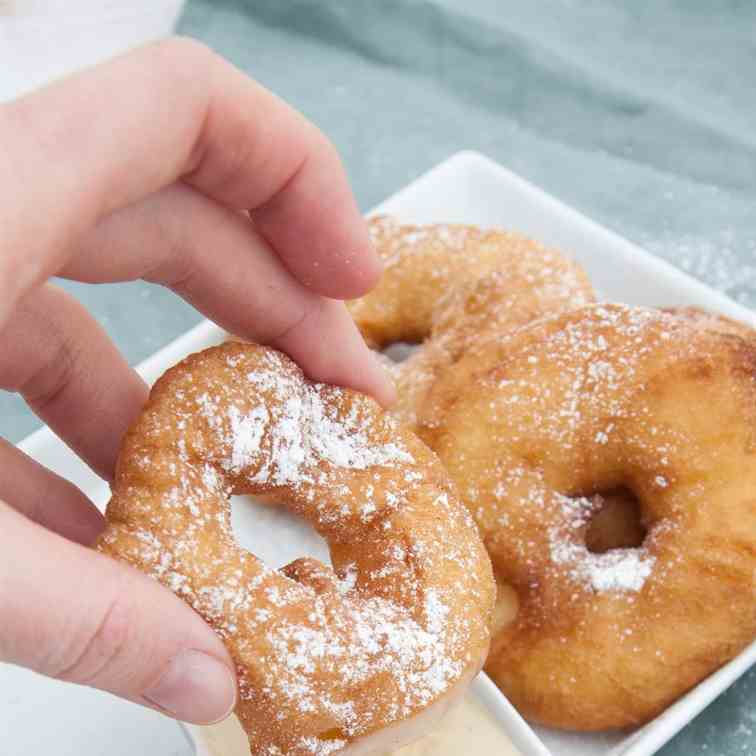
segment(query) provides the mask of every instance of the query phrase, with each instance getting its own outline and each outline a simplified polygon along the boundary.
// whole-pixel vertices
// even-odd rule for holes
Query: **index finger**
[[[0,285],[4,300],[0,305],[0,321],[27,290],[60,270],[75,253],[77,240],[101,218],[181,179],[214,199],[236,209],[250,210],[255,224],[294,276],[316,292],[334,298],[352,298],[365,292],[376,281],[380,268],[335,149],[311,123],[255,82],[197,42],[179,38],[153,44],[0,108],[0,185],[13,188],[0,207]]]

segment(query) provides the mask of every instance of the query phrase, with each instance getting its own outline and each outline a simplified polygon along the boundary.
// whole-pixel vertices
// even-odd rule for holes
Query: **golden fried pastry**
[[[516,616],[499,616],[486,670],[525,717],[549,726],[579,730],[629,727],[646,722],[744,648],[756,635],[756,341],[691,325],[686,319],[654,310],[614,305],[592,305],[556,316],[474,345],[433,384],[420,421],[420,435],[437,451],[478,524],[500,584],[515,590]],[[608,505],[638,508],[635,536],[623,544],[628,525],[589,534],[594,516]]]
[[[150,574],[186,601],[211,624],[226,644],[237,666],[240,696],[236,712],[247,733],[253,754],[302,754],[361,753],[399,745],[423,733],[478,672],[487,653],[494,587],[490,564],[473,523],[435,455],[368,398],[352,391],[310,382],[287,357],[269,348],[230,342],[187,358],[157,381],[145,410],[124,438],[100,549]],[[229,496],[243,493],[270,494],[307,519],[329,543],[333,568],[312,559],[299,559],[278,572],[238,546],[231,530]]]
[[[663,311],[681,318],[696,327],[740,336],[749,339],[754,333],[754,329],[749,325],[722,315],[708,311],[698,307],[688,306],[686,307],[677,307],[663,308]]]
[[[398,401],[393,413],[408,426],[413,427],[417,409],[437,375],[455,362],[464,352],[468,344],[486,332],[508,330],[543,316],[593,302],[593,292],[584,270],[559,252],[520,235],[500,230],[483,230],[473,226],[446,224],[423,226],[401,225],[391,217],[381,216],[369,221],[371,236],[385,266],[380,283],[372,292],[348,305],[355,322],[370,345],[380,349],[398,341],[421,343],[423,347],[390,371],[397,385]]]

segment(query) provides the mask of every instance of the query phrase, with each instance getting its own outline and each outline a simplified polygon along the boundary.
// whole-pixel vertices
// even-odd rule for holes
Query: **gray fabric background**
[[[597,220],[753,308],[756,301],[756,4],[747,0],[522,0],[515,2],[493,0],[307,0],[190,0],[180,30],[202,39],[300,109],[322,127],[341,151],[362,207],[370,207],[453,152],[463,148],[479,149]],[[132,361],[137,362],[198,321],[200,317],[165,291],[138,283],[121,286],[87,287],[66,283],[92,309]],[[665,756],[756,754],[756,672],[750,672],[662,751]],[[0,396],[3,434],[16,441],[38,424],[15,398]]]

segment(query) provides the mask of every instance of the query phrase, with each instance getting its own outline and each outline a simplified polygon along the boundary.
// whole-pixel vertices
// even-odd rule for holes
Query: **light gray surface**
[[[369,207],[458,148],[479,149],[601,222],[751,306],[756,306],[756,74],[756,3],[693,0],[661,1],[530,0],[526,2],[427,0],[250,0],[246,2],[192,1],[182,23],[183,30],[205,40],[313,118],[341,149],[362,207]],[[134,363],[194,324],[199,317],[165,291],[143,284],[71,288],[88,304]],[[750,673],[661,752],[667,756],[702,753],[718,756],[756,752],[756,675]],[[3,435],[17,441],[37,425],[14,398],[0,397]]]
[[[154,711],[131,704],[98,690],[40,678],[27,670],[7,664],[0,664],[0,754],[6,756],[190,756],[194,749],[186,736],[175,722]],[[41,708],[40,701],[44,701],[46,709]]]

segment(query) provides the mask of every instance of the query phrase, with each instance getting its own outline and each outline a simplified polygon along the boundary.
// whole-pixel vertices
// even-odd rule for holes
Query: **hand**
[[[374,284],[381,271],[334,148],[315,127],[271,94],[196,42],[174,39],[149,46],[0,108],[0,388],[15,391],[100,475],[111,480],[120,439],[145,402],[147,388],[88,313],[76,301],[46,281],[52,274],[87,282],[121,281],[140,278],[167,286],[226,329],[285,351],[314,379],[356,387],[388,403],[392,392],[338,299],[359,296]],[[182,719],[202,723],[221,719],[233,708],[236,692],[234,668],[222,643],[200,617],[168,591],[136,571],[87,549],[103,527],[103,517],[80,490],[0,441],[0,525],[0,658],[60,679],[91,685]]]

